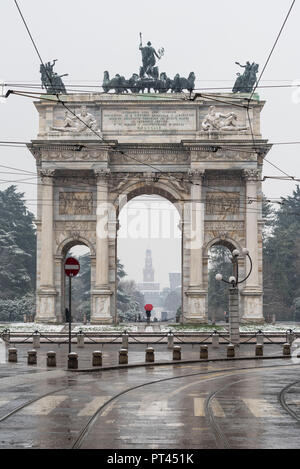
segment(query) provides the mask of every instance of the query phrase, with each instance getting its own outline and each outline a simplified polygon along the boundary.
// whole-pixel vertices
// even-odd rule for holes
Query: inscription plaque
[[[196,131],[196,110],[180,109],[175,110],[162,108],[158,109],[141,108],[134,110],[127,109],[111,110],[103,110],[102,119],[102,130],[107,132],[120,131],[132,132],[139,131]]]

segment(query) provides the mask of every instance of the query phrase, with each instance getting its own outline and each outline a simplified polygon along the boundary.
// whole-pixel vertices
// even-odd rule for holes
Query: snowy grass
[[[137,328],[138,327],[129,325],[123,324],[125,325],[119,325],[115,326],[111,325],[77,325],[72,331],[77,333],[80,329],[84,332],[122,332],[126,330],[130,332],[137,332]]]
[[[256,332],[261,329],[264,333],[269,332],[286,332],[286,330],[291,329],[297,332],[300,332],[300,323],[279,323],[275,325],[267,324],[245,324],[240,326],[240,332]],[[162,332],[166,332],[170,330],[178,332],[211,332],[214,330],[221,332],[226,332],[229,328],[229,324],[226,324],[226,326],[206,324],[200,325],[185,325],[180,324],[176,325],[172,325],[161,328]]]
[[[33,332],[37,330],[43,333],[50,332],[61,332],[65,326],[63,323],[63,325],[13,322],[14,323],[0,323],[0,332],[7,328],[12,332]],[[226,332],[229,328],[229,324],[223,325],[219,325],[203,324],[199,325],[165,324],[155,324],[160,326],[160,332],[165,333],[171,330],[175,332],[208,332],[210,333],[216,330],[220,332]],[[264,332],[286,332],[287,329],[292,329],[297,332],[300,332],[300,323],[286,322],[288,323],[277,323],[276,325],[266,324],[245,324],[240,326],[240,332],[256,332],[261,329]],[[138,327],[134,324],[106,325],[84,325],[76,324],[72,331],[76,333],[81,329],[84,332],[121,332],[125,330],[133,333],[138,331]],[[149,324],[153,327],[154,323]]]
[[[33,332],[37,330],[41,332],[59,332],[63,329],[64,325],[53,325],[34,323],[22,323],[15,322],[11,323],[1,323],[0,326],[0,332],[4,329],[8,328],[12,332]]]
[[[205,325],[206,324],[200,325],[187,325],[177,324],[179,325],[174,325],[166,326],[160,330],[164,332],[171,330],[175,332],[212,332],[216,330],[220,332],[226,332],[227,330],[224,326],[212,325],[209,324]]]

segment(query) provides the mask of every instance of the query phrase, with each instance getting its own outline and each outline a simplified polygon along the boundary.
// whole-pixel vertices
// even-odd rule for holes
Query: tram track
[[[94,424],[108,406],[119,399],[124,395],[141,388],[163,382],[199,376],[203,376],[203,383],[211,380],[224,378],[230,375],[240,374],[244,372],[260,372],[267,369],[295,367],[300,366],[299,364],[290,363],[281,365],[267,365],[256,367],[251,366],[238,368],[218,369],[206,371],[203,370],[198,372],[158,379],[143,383],[127,388],[116,394],[102,404],[93,414],[81,429],[76,439],[72,445],[71,449],[80,449],[85,439],[88,435]],[[230,448],[228,440],[216,421],[211,408],[211,404],[216,395],[228,387],[244,379],[226,385],[216,390],[209,395],[205,404],[205,412],[209,423],[216,438],[217,446],[224,448]],[[95,379],[93,378],[82,383],[73,383],[52,390],[27,401],[16,407],[4,415],[0,417],[0,424],[24,409],[44,398],[62,391],[71,391],[79,386],[84,386],[89,383],[94,383]],[[296,384],[300,383],[300,381],[296,381],[283,388],[279,396],[279,401],[286,411],[300,422],[300,417],[291,409],[285,401],[285,395],[290,388]],[[127,371],[124,368],[124,373]]]
[[[286,396],[289,390],[293,387],[298,384],[300,384],[300,380],[294,381],[296,382],[291,383],[283,388],[280,392],[278,398],[279,398],[279,402],[284,409],[288,413],[295,419],[299,422],[300,422],[300,416],[292,409],[291,409],[290,405],[287,404],[286,400]]]
[[[155,380],[137,385],[126,389],[113,396],[100,406],[89,419],[87,423],[82,428],[72,446],[71,449],[80,449],[83,443],[96,421],[106,409],[111,404],[115,402],[124,395],[137,390],[141,388],[163,382],[203,375],[205,376],[210,375],[217,374],[218,376],[211,378],[210,376],[201,382],[206,382],[211,380],[224,378],[230,374],[233,375],[243,372],[252,372],[250,371],[260,372],[264,369],[299,366],[299,364],[287,364],[285,365],[271,365],[259,367],[244,367],[239,369],[233,368],[226,370],[219,370],[203,371],[196,373],[192,373]],[[211,394],[207,399],[205,408],[209,423],[216,437],[217,443],[223,448],[229,449],[230,447],[229,443],[224,433],[215,420],[210,405],[214,397],[225,388],[236,383],[250,378],[245,379],[239,380],[224,386]]]

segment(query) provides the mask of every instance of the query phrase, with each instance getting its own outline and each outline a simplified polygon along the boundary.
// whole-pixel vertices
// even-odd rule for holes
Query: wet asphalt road
[[[300,415],[300,365],[294,365],[290,359],[275,360],[257,361],[200,363],[102,371],[90,373],[71,373],[63,369],[47,370],[44,366],[28,367],[25,362],[0,364],[0,448],[85,448],[109,449],[210,448],[300,448],[300,428],[298,419]],[[292,384],[282,396],[280,391]],[[89,356],[89,351],[85,348],[85,353]]]

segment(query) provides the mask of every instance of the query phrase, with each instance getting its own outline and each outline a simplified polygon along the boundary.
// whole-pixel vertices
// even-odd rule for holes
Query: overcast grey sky
[[[160,63],[160,69],[172,77],[178,72],[183,76],[194,70],[196,77],[196,87],[232,87],[238,69],[234,62],[254,61],[263,66],[292,1],[253,0],[249,2],[241,0],[188,0],[184,2],[177,0],[152,1],[138,0],[123,1],[75,0],[18,0],[44,61],[59,59],[55,70],[60,73],[69,73],[65,83],[101,84],[104,70],[109,70],[111,75],[119,73],[128,77],[139,69],[141,59],[139,49],[139,31],[143,32],[144,42],[151,40],[156,48],[165,47],[165,55]],[[1,23],[0,36],[1,52],[0,79],[7,83],[26,82],[39,82],[39,61],[15,6],[13,0],[1,0]],[[291,88],[259,89],[259,94],[266,104],[261,116],[263,136],[272,142],[299,141],[300,103],[300,94]],[[297,1],[262,80],[261,85],[291,84],[300,80],[300,65],[298,47],[300,40],[300,7]],[[31,99],[11,96],[8,100],[0,105],[0,140],[28,141],[37,135],[37,113]],[[300,177],[299,145],[273,146],[267,158],[288,173]],[[179,270],[180,255],[179,239],[169,242],[154,243],[156,270],[166,253],[166,246],[170,248],[163,274],[157,280],[167,284],[166,272]],[[0,164],[15,167],[29,171],[35,171],[35,161],[26,149],[0,147]],[[139,280],[144,260],[139,258],[150,243],[144,239],[137,256],[129,255],[128,245],[121,240],[119,254],[123,258],[129,274]],[[291,193],[294,186],[293,182],[268,181],[263,184],[264,193],[269,197],[280,197]],[[17,187],[25,193],[29,208],[35,213],[36,188],[34,179],[26,184],[19,182]],[[0,189],[4,189],[8,184],[1,181],[22,179],[26,176],[1,173]],[[273,167],[265,162],[264,175],[281,175]],[[10,171],[1,167],[0,171]]]

